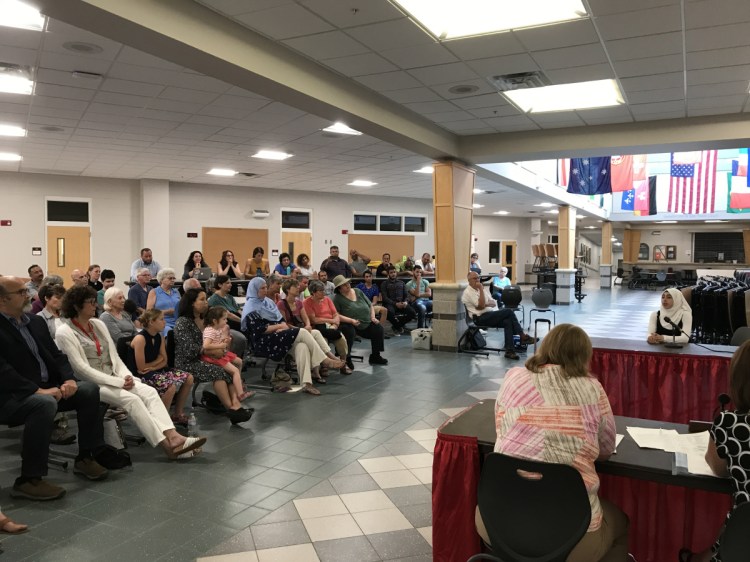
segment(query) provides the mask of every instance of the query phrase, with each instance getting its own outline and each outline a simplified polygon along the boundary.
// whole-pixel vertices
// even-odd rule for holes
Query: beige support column
[[[600,274],[600,287],[603,289],[611,289],[613,261],[612,243],[613,227],[612,223],[608,221],[603,223],[602,230],[601,260],[599,268]]]
[[[466,277],[468,272],[471,241],[473,210],[473,195],[475,171],[455,162],[440,162],[434,164],[433,183],[434,223],[434,233],[436,257],[436,282],[430,285],[433,297],[433,348],[442,351],[457,351],[457,341],[466,329],[465,312],[461,299],[462,292],[467,285]]]
[[[568,206],[560,206],[558,220],[558,240],[559,244],[558,259],[558,267],[556,271],[556,304],[561,305],[574,303],[575,281],[575,272],[574,261],[575,255],[576,209]]]

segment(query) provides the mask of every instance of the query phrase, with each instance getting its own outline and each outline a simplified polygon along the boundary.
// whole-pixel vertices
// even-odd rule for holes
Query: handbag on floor
[[[429,350],[431,349],[432,335],[432,328],[418,328],[411,331],[412,345],[413,349]]]

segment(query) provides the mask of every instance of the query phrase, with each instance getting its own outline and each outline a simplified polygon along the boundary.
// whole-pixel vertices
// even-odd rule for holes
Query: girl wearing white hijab
[[[658,344],[671,341],[674,334],[674,341],[678,343],[688,343],[690,334],[692,329],[692,311],[681,292],[674,288],[668,288],[661,294],[661,306],[659,310],[651,314],[649,325],[649,334],[647,340],[649,344]],[[679,330],[675,329],[666,319],[668,319],[673,323],[678,326]]]

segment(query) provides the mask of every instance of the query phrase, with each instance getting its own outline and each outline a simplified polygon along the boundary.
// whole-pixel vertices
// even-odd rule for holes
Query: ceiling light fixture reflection
[[[712,219],[710,220],[706,220],[703,222],[708,223],[723,223],[730,222],[727,220],[716,219]]]
[[[588,16],[581,0],[509,0],[492,2],[485,0],[465,0],[458,2],[451,0],[392,0],[440,41],[486,34],[583,18]]]
[[[483,190],[478,188],[474,188],[473,191],[474,194],[481,194],[486,193],[486,190]]]
[[[433,166],[432,165],[428,165],[421,168],[417,170],[412,171],[416,173],[431,174],[434,172]]]
[[[0,136],[22,137],[26,136],[27,132],[24,128],[14,125],[10,125],[0,124]]]
[[[355,130],[340,122],[337,122],[332,125],[321,130],[326,132],[342,134],[351,135],[362,135],[362,132]]]
[[[230,169],[217,168],[213,168],[206,174],[211,175],[228,177],[237,175],[237,171]]]
[[[0,92],[14,94],[31,95],[33,90],[34,83],[31,79],[30,68],[6,63],[0,63]]]
[[[677,224],[678,221],[674,220],[665,220],[661,221],[657,221],[658,224]]]
[[[11,162],[20,161],[23,159],[19,154],[3,152],[0,152],[0,161],[7,161]]]
[[[543,207],[547,208],[557,206],[555,205],[556,204],[544,202],[546,203],[541,203],[533,205],[536,207]]]
[[[550,214],[559,214],[559,210],[557,209],[552,209],[548,211],[545,211]]]
[[[358,187],[369,187],[377,185],[377,183],[375,182],[370,181],[366,180],[354,180],[353,182],[346,184],[348,185]]]
[[[486,205],[475,203],[473,205],[473,208],[477,209],[482,208]]]
[[[502,92],[505,97],[525,113],[536,113],[609,107],[619,105],[624,103],[623,97],[615,80],[607,79],[601,80],[548,86]]]
[[[493,212],[493,214],[498,215],[508,215],[509,213],[509,211],[506,211],[503,210],[499,211]]]
[[[278,151],[264,150],[260,150],[255,154],[251,156],[254,158],[266,159],[273,160],[284,160],[293,156],[292,154]]]
[[[2,26],[41,31],[44,26],[44,18],[37,9],[23,2],[16,0],[0,0],[0,11],[3,15],[0,19],[0,25]]]

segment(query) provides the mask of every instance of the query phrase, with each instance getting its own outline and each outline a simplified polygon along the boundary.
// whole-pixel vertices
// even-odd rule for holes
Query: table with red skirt
[[[681,349],[669,349],[635,341],[592,338],[594,349],[590,370],[601,382],[609,398],[615,415],[684,424],[694,420],[712,420],[718,409],[718,396],[728,390],[728,366],[734,346],[710,346],[710,350],[690,343]],[[730,495],[625,476],[601,474],[600,496],[618,505],[630,518],[630,551],[639,562],[664,562],[676,559],[679,549],[685,547],[698,551],[706,548],[715,540],[731,503]],[[481,543],[474,526],[474,513],[481,461],[479,445],[495,442],[494,415],[477,435],[456,435],[442,429],[438,432],[433,464],[433,559],[438,562],[460,562],[481,551]]]

